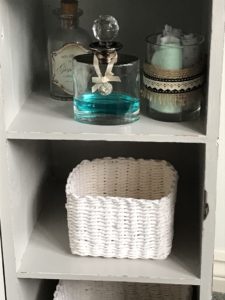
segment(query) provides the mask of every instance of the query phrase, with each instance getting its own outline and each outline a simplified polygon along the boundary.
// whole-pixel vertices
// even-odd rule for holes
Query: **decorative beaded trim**
[[[145,87],[150,90],[154,92],[161,93],[175,94],[180,93],[184,93],[192,91],[198,89],[203,85],[204,81],[204,76],[202,75],[193,79],[185,79],[185,81],[164,81],[161,79],[151,79],[146,76],[146,74],[144,74],[143,79]]]
[[[144,71],[143,80],[145,88],[153,92],[171,94],[177,94],[190,92],[198,89],[202,87],[204,83],[203,65],[198,65],[188,69],[174,70],[163,70],[149,64],[144,64]]]
[[[148,78],[149,79],[156,81],[167,82],[181,82],[193,80],[199,78],[200,76],[204,76],[204,74],[202,73],[197,74],[189,77],[181,78],[182,77],[178,78],[161,78],[150,75],[144,72],[144,76]]]

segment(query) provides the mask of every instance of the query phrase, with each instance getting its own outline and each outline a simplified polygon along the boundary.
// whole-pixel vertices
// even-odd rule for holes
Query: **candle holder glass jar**
[[[143,96],[146,101],[146,107],[147,113],[151,118],[163,121],[170,121],[172,122],[185,121],[198,118],[200,114],[201,106],[203,95],[204,71],[203,44],[204,40],[203,36],[193,35],[182,36],[177,44],[177,40],[170,38],[170,41],[164,44],[162,37],[160,40],[160,35],[151,35],[146,38],[147,47],[146,60],[144,66],[143,85]]]

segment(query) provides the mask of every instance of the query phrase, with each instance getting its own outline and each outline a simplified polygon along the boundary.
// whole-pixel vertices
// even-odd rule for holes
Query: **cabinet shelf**
[[[102,126],[81,124],[73,120],[73,110],[72,103],[56,101],[48,97],[47,93],[33,93],[28,100],[23,106],[13,122],[9,127],[7,131],[7,139],[14,139],[60,140],[98,140],[115,141],[166,142],[206,143],[206,136],[204,133],[204,124],[203,120],[198,120],[193,122],[177,123],[165,123],[153,120],[145,116],[141,116],[141,119],[137,122],[129,125],[107,126]]]
[[[65,196],[62,189],[56,190],[50,197],[51,207],[45,207],[38,222],[35,227],[28,245],[23,256],[21,263],[17,271],[18,278],[81,280],[125,281],[132,282],[145,282],[158,283],[181,284],[200,285],[200,280],[198,274],[199,270],[198,249],[193,240],[185,241],[185,245],[179,240],[173,252],[166,261],[146,260],[110,259],[86,257],[81,257],[70,254],[66,218],[66,212],[64,203]],[[181,234],[180,239],[185,239]]]
[[[140,57],[141,65],[146,55],[145,36],[161,30],[167,24],[180,28],[185,32],[199,33],[205,36],[204,48],[207,61],[207,77],[203,102],[203,118],[192,122],[176,123],[165,123],[153,120],[145,116],[141,116],[140,121],[129,125],[113,126],[94,126],[78,123],[73,120],[73,104],[52,100],[45,88],[35,91],[33,87],[40,87],[46,81],[47,65],[47,38],[56,26],[55,14],[51,14],[59,5],[60,0],[33,0],[10,1],[2,0],[0,4],[0,26],[1,30],[0,47],[0,132],[0,154],[1,186],[0,191],[1,237],[4,271],[5,294],[8,300],[25,300],[52,299],[54,281],[50,279],[141,282],[189,285],[195,285],[195,300],[211,300],[211,295],[214,245],[215,206],[217,190],[219,131],[221,112],[221,92],[224,51],[224,0],[192,0],[158,1],[82,0],[81,7],[85,14],[80,20],[80,26],[86,29],[91,29],[93,19],[103,12],[107,12],[116,17],[121,25],[120,39],[124,46],[122,51]],[[47,179],[50,178],[64,183],[72,167],[84,159],[100,158],[105,156],[165,159],[172,163],[179,173],[178,198],[175,214],[175,228],[173,253],[165,261],[143,260],[109,259],[74,256],[70,254],[66,218],[64,186],[53,185],[46,189]],[[203,220],[204,204],[209,206],[209,215]]]

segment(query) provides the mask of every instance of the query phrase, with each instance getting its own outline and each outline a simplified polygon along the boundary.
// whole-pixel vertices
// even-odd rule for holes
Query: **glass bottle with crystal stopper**
[[[108,125],[124,124],[133,122],[139,119],[139,112],[140,108],[139,95],[140,89],[139,62],[138,58],[134,56],[116,53],[123,47],[120,43],[114,41],[118,34],[119,28],[118,22],[114,17],[107,15],[102,15],[94,22],[93,29],[94,35],[98,41],[90,44],[91,54],[79,55],[74,58],[74,112],[75,120],[86,123]]]
[[[58,100],[72,100],[74,91],[73,90],[73,60],[74,56],[86,53],[90,42],[90,38],[87,32],[83,29],[79,27],[79,18],[82,14],[82,11],[78,7],[78,2],[75,0],[61,0],[61,8],[58,14],[60,22],[60,26],[55,28],[49,36],[48,41],[49,73],[50,71],[50,89],[51,97]]]

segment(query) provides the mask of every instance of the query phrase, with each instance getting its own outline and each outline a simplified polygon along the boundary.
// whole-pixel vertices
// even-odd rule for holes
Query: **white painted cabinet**
[[[55,25],[50,12],[58,2],[51,0],[0,0],[0,75],[1,79],[0,108],[0,176],[1,180],[0,199],[2,236],[7,300],[51,300],[57,279],[148,282],[190,285],[194,287],[193,299],[204,300],[211,300],[212,273],[214,242],[217,160],[220,113],[220,97],[223,51],[224,29],[224,0],[181,0],[165,1],[105,0],[79,1],[85,12],[81,25],[89,29],[93,19],[100,13],[110,13],[119,19],[121,26],[120,38],[125,46],[124,51],[144,57],[145,48],[144,37],[149,33],[158,31],[167,23],[189,32],[202,32],[206,38],[205,46],[208,63],[208,77],[204,102],[204,109],[200,120],[183,123],[165,123],[154,121],[142,115],[140,122],[123,126],[92,126],[76,123],[73,119],[72,104],[49,99],[46,75],[47,66],[46,45],[46,38],[49,28]],[[172,253],[166,261],[141,260],[119,260],[72,256],[69,250],[66,222],[65,199],[64,187],[68,173],[81,160],[105,156],[130,156],[148,158],[165,159],[171,162],[179,172],[180,177],[175,218],[175,234]],[[209,214],[205,215],[207,206],[209,206]]]
[[[221,107],[220,130],[219,152],[218,159],[219,163],[218,170],[218,179],[217,183],[218,189],[217,201],[216,216],[216,237],[215,241],[214,274],[214,290],[225,294],[225,218],[224,220],[225,212],[225,196],[224,198],[225,190],[225,130],[225,58],[223,64],[223,76],[221,96]],[[224,54],[225,56],[225,49]]]
[[[4,278],[3,266],[2,255],[2,249],[0,246],[0,298],[1,300],[5,300],[5,293]],[[1,239],[1,234],[0,237]]]

